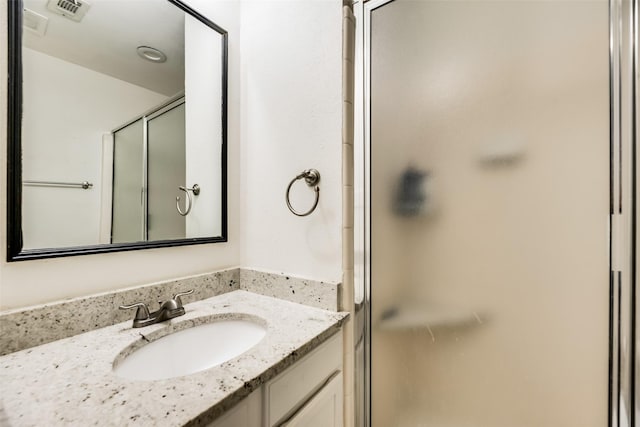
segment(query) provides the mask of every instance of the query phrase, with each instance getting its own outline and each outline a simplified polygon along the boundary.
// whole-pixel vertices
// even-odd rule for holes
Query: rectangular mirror
[[[179,0],[139,0],[126,2],[115,0],[9,0],[8,217],[8,261],[226,241],[226,184],[227,32]]]

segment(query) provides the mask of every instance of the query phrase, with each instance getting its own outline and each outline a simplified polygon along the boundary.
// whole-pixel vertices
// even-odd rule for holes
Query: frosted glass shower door
[[[370,192],[371,422],[372,426],[483,427],[604,427],[608,420],[609,270],[609,9],[606,1],[421,1],[397,0],[370,7]]]
[[[185,217],[179,214],[176,207],[176,196],[181,198],[181,210],[185,210],[184,204],[187,196],[179,187],[186,186],[185,157],[185,105],[182,103],[148,119],[148,139],[147,182],[148,194],[147,198],[148,208],[147,226],[149,240],[158,240],[184,238],[186,224]]]
[[[113,187],[112,223],[111,238],[112,243],[120,243],[141,241],[145,239],[144,226],[144,207],[142,190],[144,185],[143,166],[144,147],[143,138],[143,120],[140,119],[114,133]]]

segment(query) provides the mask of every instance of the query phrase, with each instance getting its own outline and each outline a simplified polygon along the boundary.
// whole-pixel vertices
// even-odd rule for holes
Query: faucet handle
[[[135,308],[137,307],[136,315],[135,316],[135,320],[145,320],[149,318],[150,317],[148,308],[146,304],[141,302],[140,302],[129,305],[122,305],[118,308],[122,310],[127,309]]]
[[[191,290],[183,292],[180,292],[176,294],[173,296],[173,300],[175,300],[177,304],[178,308],[183,306],[183,304],[181,298],[182,296],[189,295],[194,293],[194,291],[192,288]]]

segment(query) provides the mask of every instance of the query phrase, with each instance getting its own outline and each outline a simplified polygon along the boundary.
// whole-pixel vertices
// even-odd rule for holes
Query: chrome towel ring
[[[185,216],[189,214],[193,203],[192,197],[190,193],[191,191],[196,196],[200,194],[200,188],[198,184],[196,184],[191,188],[187,188],[183,186],[180,186],[179,189],[185,192],[187,196],[186,209],[184,212],[181,209],[179,204],[180,200],[179,196],[176,197],[176,208],[178,212],[181,216]]]
[[[295,177],[289,184],[286,191],[286,202],[287,206],[292,213],[297,216],[306,216],[310,214],[315,210],[317,206],[319,201],[319,197],[320,189],[318,185],[320,178],[320,173],[315,169],[309,169],[305,170]],[[303,178],[309,187],[314,186],[315,196],[315,201],[312,207],[308,211],[304,213],[300,213],[295,210],[291,205],[289,196],[290,190],[293,184],[298,180]]]

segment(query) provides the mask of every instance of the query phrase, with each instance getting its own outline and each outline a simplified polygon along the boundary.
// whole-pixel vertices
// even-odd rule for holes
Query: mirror
[[[8,261],[226,241],[226,160],[227,32],[179,0],[23,0],[9,0],[8,215]]]

